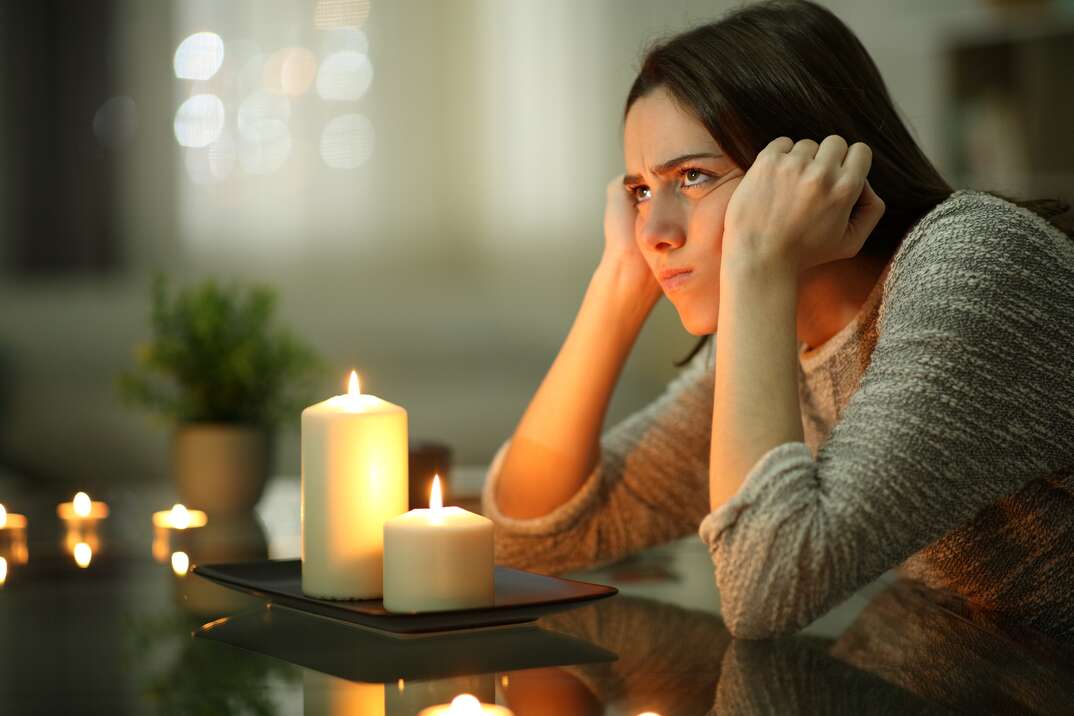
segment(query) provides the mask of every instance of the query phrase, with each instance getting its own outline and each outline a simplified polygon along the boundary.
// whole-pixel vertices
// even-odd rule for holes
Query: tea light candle
[[[472,608],[492,605],[494,601],[494,528],[491,520],[455,506],[443,507],[438,475],[434,477],[429,509],[416,509],[387,521],[384,526],[384,609],[397,612],[421,612]]]
[[[352,371],[347,392],[304,409],[301,418],[301,525],[302,589],[309,596],[333,599],[376,599],[383,595],[384,522],[408,510],[408,419],[406,410],[372,395],[362,394],[356,373]]]
[[[0,504],[0,530],[25,530],[27,526],[27,520],[25,516],[17,513],[8,513],[4,505]]]
[[[86,492],[78,492],[70,503],[62,503],[57,506],[57,513],[59,517],[69,524],[81,522],[90,522],[102,520],[108,517],[109,512],[107,504],[99,501],[92,501]]]
[[[493,704],[483,704],[470,694],[462,694],[455,697],[450,704],[439,705],[426,708],[420,711],[418,716],[515,716],[509,708]]]
[[[182,530],[202,527],[207,524],[207,516],[205,512],[200,510],[188,510],[183,504],[176,504],[169,510],[153,512],[152,520],[154,527],[164,529],[173,529]]]
[[[179,551],[174,543],[180,542],[180,536],[188,531],[203,527],[208,523],[206,512],[199,510],[188,510],[183,504],[176,504],[169,510],[156,511],[152,515],[152,522],[154,529],[152,548],[152,556],[157,563],[165,564],[172,558],[174,567],[173,552]]]
[[[4,560],[5,580],[7,567],[27,563],[29,555],[27,545],[27,538],[26,534],[27,520],[24,515],[7,512],[6,508],[0,503],[0,559]]]

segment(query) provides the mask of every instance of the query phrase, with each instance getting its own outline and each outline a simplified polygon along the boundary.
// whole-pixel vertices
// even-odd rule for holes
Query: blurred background
[[[117,399],[116,378],[148,336],[149,286],[153,272],[165,271],[182,283],[213,276],[266,283],[278,291],[280,318],[323,356],[328,368],[321,397],[341,392],[347,370],[358,368],[366,390],[407,408],[412,436],[450,444],[458,464],[484,464],[512,430],[567,333],[601,250],[604,186],[621,168],[621,107],[647,42],[718,16],[736,3],[713,0],[216,0],[4,0],[0,8],[0,247],[0,472],[99,489],[109,484],[166,477],[171,431]],[[1074,194],[1074,3],[904,0],[885,2],[825,1],[869,48],[919,143],[952,183],[1033,197]],[[607,427],[657,396],[694,342],[663,300],[637,343],[611,407]],[[276,440],[276,473],[299,473],[297,423]]]

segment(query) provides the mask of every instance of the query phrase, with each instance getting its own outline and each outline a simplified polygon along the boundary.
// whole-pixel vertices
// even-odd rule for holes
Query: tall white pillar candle
[[[371,395],[361,395],[356,374],[352,372],[348,392],[304,409],[301,417],[301,483],[302,589],[308,596],[332,599],[374,599],[383,596],[383,526],[388,519],[405,513],[408,506],[408,459],[407,414],[403,408]]]
[[[494,605],[494,528],[491,520],[456,506],[443,507],[438,476],[434,478],[430,508],[413,510],[387,521],[384,526],[384,585],[383,606],[387,611],[412,613],[482,607]]]

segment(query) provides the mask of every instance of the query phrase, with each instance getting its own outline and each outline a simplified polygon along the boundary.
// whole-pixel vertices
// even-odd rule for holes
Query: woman
[[[1074,241],[1036,212],[986,193],[951,190],[918,148],[898,116],[875,66],[851,31],[828,11],[805,1],[754,4],[651,50],[628,97],[624,131],[625,179],[609,187],[603,255],[568,338],[510,440],[497,452],[484,490],[484,508],[497,524],[498,561],[544,571],[563,571],[610,561],[636,550],[698,531],[712,555],[724,619],[734,636],[763,638],[800,629],[890,567],[1050,634],[1074,639]],[[693,335],[719,334],[713,350],[699,351],[661,397],[600,438],[607,403],[624,361],[662,288]]]

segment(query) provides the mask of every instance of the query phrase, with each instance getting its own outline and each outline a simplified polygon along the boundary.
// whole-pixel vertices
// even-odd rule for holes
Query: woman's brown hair
[[[819,142],[830,134],[840,135],[850,144],[861,141],[869,146],[874,157],[868,181],[887,206],[883,217],[866,242],[861,253],[891,259],[907,231],[930,210],[954,192],[919,147],[899,115],[875,63],[852,31],[830,11],[808,0],[771,0],[739,8],[720,20],[679,34],[649,50],[627,97],[624,117],[637,99],[660,87],[665,89],[704,125],[730,159],[743,169],[751,166],[758,153],[775,137],[809,138]],[[1018,202],[1050,219],[1070,208],[1061,202]],[[706,335],[677,366],[686,365],[711,337]]]

